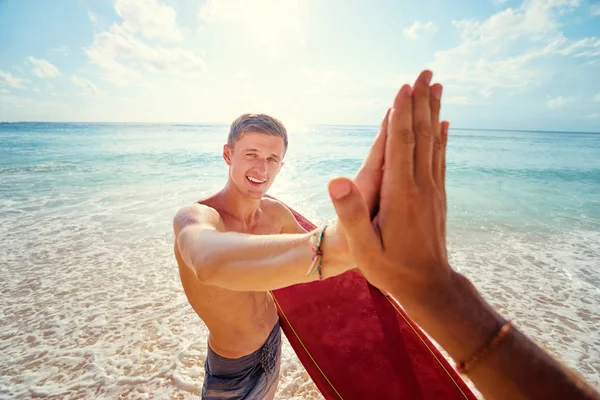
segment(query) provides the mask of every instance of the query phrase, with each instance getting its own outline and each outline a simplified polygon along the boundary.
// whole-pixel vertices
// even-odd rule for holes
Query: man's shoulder
[[[286,207],[280,201],[273,197],[266,195],[262,197],[261,201],[261,205],[264,209],[265,207],[270,209],[279,210],[284,207]]]
[[[184,206],[178,211],[176,215],[189,216],[187,215],[197,216],[201,216],[205,214],[212,215],[220,215],[217,205],[216,200],[216,194],[208,197],[203,198],[193,203]]]
[[[280,201],[272,197],[268,196],[264,196],[261,200],[261,209],[268,214],[276,216],[284,217],[288,218],[291,214],[288,208]]]
[[[176,216],[201,216],[205,214],[213,214],[219,212],[214,208],[208,204],[197,202],[195,203],[192,203],[184,206],[177,211]]]
[[[221,216],[217,210],[209,205],[201,202],[197,202],[185,206],[178,210],[173,219],[173,224],[175,232],[179,232],[188,225],[207,223],[216,226],[220,225]]]
[[[268,202],[269,206],[272,207],[270,215],[277,219],[278,223],[281,227],[281,233],[300,233],[305,232],[305,229],[300,226],[297,221],[292,211],[282,202],[272,197],[263,197],[263,201]]]

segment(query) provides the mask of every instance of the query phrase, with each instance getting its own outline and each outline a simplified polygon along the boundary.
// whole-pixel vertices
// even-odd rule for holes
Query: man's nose
[[[262,174],[266,174],[267,172],[267,160],[265,159],[261,159],[257,161],[256,166],[257,171]]]

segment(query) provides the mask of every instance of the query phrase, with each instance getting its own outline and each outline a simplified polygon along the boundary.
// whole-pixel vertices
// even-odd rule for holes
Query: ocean
[[[225,125],[9,123],[0,125],[0,399],[48,398],[53,399],[186,399],[199,398],[208,331],[185,300],[173,254],[172,218],[178,209],[222,188],[228,172],[220,153],[229,128]],[[448,241],[452,266],[470,278],[491,304],[542,347],[600,388],[600,138],[600,134],[450,129],[447,159]],[[325,189],[329,178],[339,175],[352,176],[360,165],[376,133],[376,126],[291,126],[285,165],[269,192],[317,223],[334,220],[334,210]],[[277,399],[317,399],[322,398],[285,340]]]

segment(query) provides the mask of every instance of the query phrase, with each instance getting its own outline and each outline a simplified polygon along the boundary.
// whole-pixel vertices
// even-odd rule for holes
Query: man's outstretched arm
[[[265,235],[255,235],[231,232],[224,232],[223,222],[217,211],[204,205],[194,204],[180,210],[174,219],[174,227],[177,249],[188,266],[201,281],[232,290],[247,291],[257,291],[272,290],[318,279],[318,275],[306,276],[312,261],[313,253],[309,240],[316,231],[306,232],[295,220],[289,210],[285,209],[285,222],[281,234]],[[381,128],[354,179],[357,188],[371,213],[377,206],[381,181],[387,130]],[[353,259],[350,255],[343,230],[338,222],[327,229],[323,242],[323,278],[334,276],[356,267]],[[386,113],[384,121],[389,117]]]
[[[247,291],[260,291],[273,290],[296,284],[319,280],[318,274],[306,276],[314,255],[309,238],[318,230],[305,233],[290,233],[266,235],[256,235],[233,232],[223,232],[223,223],[217,211],[205,205],[195,204],[184,208],[177,213],[173,222],[176,239],[176,247],[185,263],[202,282],[222,287],[230,290]],[[327,229],[322,243],[323,255],[323,264],[322,269],[324,278],[337,275],[354,267],[347,251],[343,251],[343,240],[340,240],[341,233],[335,225]]]

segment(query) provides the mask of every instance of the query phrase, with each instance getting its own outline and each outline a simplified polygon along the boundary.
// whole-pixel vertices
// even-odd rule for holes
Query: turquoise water
[[[145,393],[190,397],[201,384],[206,332],[185,301],[172,255],[171,219],[178,208],[222,188],[228,174],[220,153],[227,134],[227,125],[154,125],[13,123],[0,125],[0,316],[1,326],[0,397],[27,398],[35,394],[77,398],[97,392],[109,398],[141,396]],[[487,299],[532,337],[599,387],[600,383],[600,245],[600,134],[551,132],[452,130],[448,147],[449,246],[453,266],[471,278]],[[285,164],[270,192],[318,223],[335,218],[326,191],[327,180],[336,175],[354,175],[376,134],[376,126],[321,126],[290,129],[290,145]],[[291,350],[286,346],[279,395],[285,398],[319,398]]]

